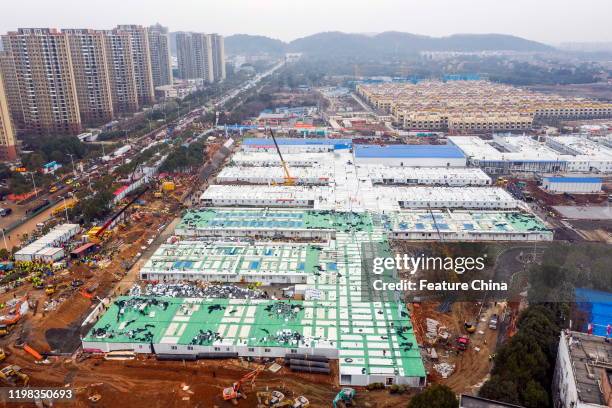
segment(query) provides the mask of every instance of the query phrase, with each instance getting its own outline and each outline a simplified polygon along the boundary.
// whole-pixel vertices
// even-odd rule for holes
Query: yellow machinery
[[[6,353],[3,348],[0,348],[0,362],[4,361],[5,360],[7,355],[6,354]]]
[[[295,178],[291,177],[287,163],[284,160],[278,144],[271,128],[269,128],[270,132],[272,138],[278,154],[285,174],[285,180],[283,184],[284,185],[294,185],[295,183]]]
[[[56,289],[55,285],[52,284],[48,284],[45,288],[45,293],[47,296],[51,296],[55,293]]]
[[[21,371],[20,367],[16,365],[9,365],[0,370],[0,378],[12,386],[16,385],[19,382],[21,382],[23,386],[27,386],[29,382],[29,376]]]
[[[170,192],[175,190],[175,183],[171,181],[164,181],[161,187],[162,191],[166,192]]]

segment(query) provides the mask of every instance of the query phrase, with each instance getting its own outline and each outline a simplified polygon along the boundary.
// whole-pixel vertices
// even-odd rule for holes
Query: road
[[[0,228],[6,228],[21,219],[25,222],[6,235],[6,244],[9,249],[20,244],[20,238],[25,234],[30,234],[36,229],[36,225],[49,219],[54,208],[62,204],[61,199],[58,204],[30,218],[25,215],[25,209],[34,204],[24,206],[6,205],[13,209],[13,214],[0,220]],[[216,109],[221,108],[230,100],[251,89],[285,65],[285,61],[283,60],[265,72],[258,75],[244,84],[229,91],[217,99],[213,99],[212,106]],[[164,125],[131,142],[133,148],[121,160],[128,159],[136,155],[156,140],[166,138],[168,125]],[[105,164],[97,163],[99,160],[92,160],[78,176],[76,180],[80,180],[82,185],[87,185],[90,178],[95,178],[94,172],[104,173],[110,171],[111,163]],[[207,107],[201,106],[190,111],[175,121],[174,129],[180,131],[186,128],[202,115],[208,112]],[[45,194],[43,198],[47,198],[52,202],[67,194],[70,188],[66,186],[52,194]],[[196,140],[209,134],[215,129],[210,129],[197,136]],[[0,241],[0,247],[4,247],[4,241]],[[35,201],[39,202],[41,198]]]

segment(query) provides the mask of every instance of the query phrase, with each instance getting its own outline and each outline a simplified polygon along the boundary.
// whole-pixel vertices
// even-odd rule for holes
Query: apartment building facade
[[[155,95],[153,81],[148,33],[145,27],[137,25],[120,25],[114,30],[121,33],[125,32],[130,34],[132,59],[133,61],[133,71],[136,84],[136,89],[139,105],[149,105],[155,102]]]
[[[210,34],[213,56],[213,75],[215,81],[221,81],[226,79],[225,55],[224,44],[224,37],[220,35],[216,34]]]
[[[177,54],[179,74],[183,79],[202,79],[209,83],[226,79],[225,60],[224,41],[223,37],[217,34],[210,34],[187,32],[180,32],[176,34],[177,50]]]
[[[18,92],[18,96],[11,93],[9,101],[18,105],[10,110],[21,109],[21,115],[16,115],[24,131],[31,135],[78,134],[82,128],[74,75],[69,44],[67,35],[54,29],[44,28],[22,28],[3,36],[3,48],[11,62],[3,65],[9,67],[9,82],[16,80],[12,86],[14,91]]]
[[[202,79],[207,82],[214,82],[213,57],[211,36],[201,33],[181,32],[176,34],[178,67],[180,75],[182,79]]]
[[[109,72],[109,62],[107,58],[106,37],[104,31],[85,29],[65,29],[61,31],[66,34],[69,42],[78,101],[82,122],[91,125],[100,125],[111,121],[114,116],[111,88],[111,80]]]
[[[11,161],[17,159],[17,154],[15,134],[12,123],[8,107],[8,102],[5,91],[2,72],[0,69],[0,161]]]
[[[132,42],[130,33],[128,32],[114,30],[104,31],[105,37],[105,43],[111,91],[111,97],[114,114],[126,114],[138,111],[140,105],[137,92],[132,49]]]
[[[167,27],[164,27],[159,24],[157,24],[147,28],[151,65],[154,88],[155,87],[173,84],[173,79],[170,52],[170,45]]]

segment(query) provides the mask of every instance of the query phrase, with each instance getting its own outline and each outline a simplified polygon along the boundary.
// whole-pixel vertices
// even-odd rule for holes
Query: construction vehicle
[[[45,293],[47,296],[51,296],[55,293],[56,289],[55,285],[52,284],[48,284],[45,288]]]
[[[508,179],[507,179],[504,177],[499,177],[496,182],[496,185],[500,187],[506,187],[508,184]]]
[[[341,389],[335,397],[332,403],[334,408],[337,408],[341,406],[347,406],[352,405],[356,392],[353,388],[346,387]]]
[[[231,401],[235,406],[238,402],[238,398],[242,398],[246,399],[246,395],[243,391],[242,387],[245,382],[250,381],[251,389],[253,388],[255,380],[264,369],[264,366],[261,366],[256,369],[252,371],[244,376],[230,387],[224,388],[222,394],[224,401]]]
[[[282,392],[278,391],[274,390],[276,391],[272,391],[270,401],[270,405],[274,406],[274,405],[278,404],[285,399],[285,395]]]
[[[0,348],[0,362],[4,361],[6,359],[7,355],[7,354],[3,348]]]
[[[16,300],[9,310],[8,314],[0,316],[0,336],[4,336],[8,334],[14,325],[26,314],[29,309],[29,305],[27,295]]]
[[[457,350],[461,351],[465,351],[468,347],[470,342],[470,338],[466,336],[458,336],[455,341],[456,346]]]
[[[467,333],[475,333],[477,329],[477,325],[475,323],[471,322],[465,322],[464,324],[464,328]]]
[[[0,370],[0,378],[10,385],[13,386],[17,385],[18,382],[21,382],[24,387],[28,385],[29,381],[29,376],[21,371],[21,367],[14,365],[9,365]]]
[[[304,408],[309,407],[310,404],[308,399],[306,397],[302,396],[298,396],[294,401],[292,408]]]
[[[272,128],[269,128],[270,132],[272,138],[280,160],[285,174],[284,178],[284,182],[283,185],[294,185],[295,183],[295,178],[291,177],[287,163],[284,160],[278,144],[274,135]]]

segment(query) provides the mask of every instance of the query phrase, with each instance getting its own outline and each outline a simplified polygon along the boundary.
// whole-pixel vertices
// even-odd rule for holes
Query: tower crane
[[[294,185],[295,183],[295,178],[291,177],[288,166],[283,157],[276,139],[273,132],[272,128],[269,128],[271,136],[278,154],[285,174],[284,178],[285,180],[283,184],[284,185]]]

